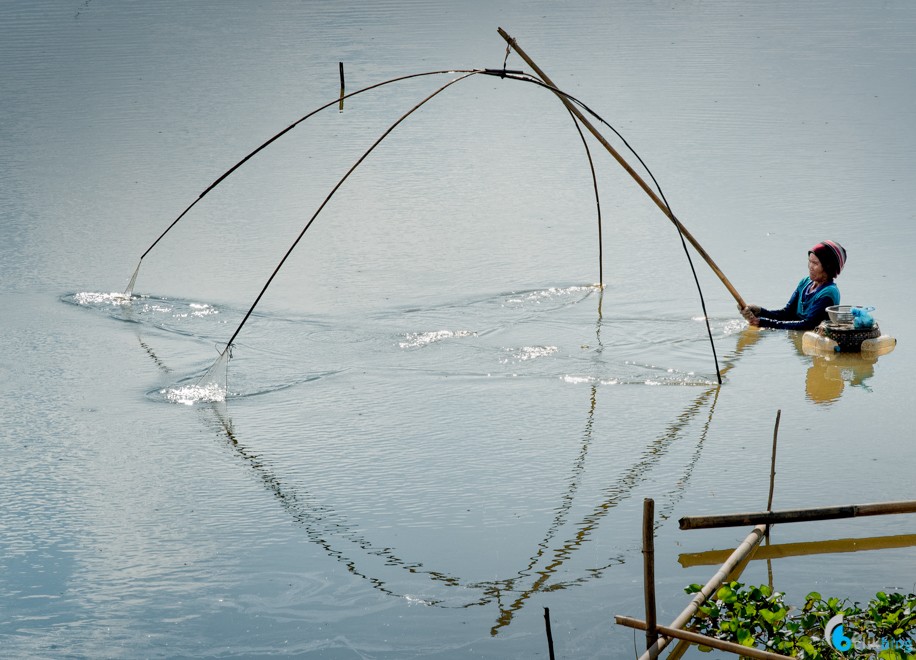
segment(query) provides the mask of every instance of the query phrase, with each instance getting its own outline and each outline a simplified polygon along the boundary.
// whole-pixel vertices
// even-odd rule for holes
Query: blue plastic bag
[[[856,329],[871,329],[874,325],[874,320],[870,312],[875,310],[873,307],[852,307],[851,311],[853,318],[853,327]]]

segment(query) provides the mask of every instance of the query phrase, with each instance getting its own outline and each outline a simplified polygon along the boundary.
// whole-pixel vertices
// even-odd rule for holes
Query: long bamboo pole
[[[694,597],[688,605],[668,627],[674,629],[683,629],[703,604],[724,582],[735,568],[753,552],[764,536],[766,531],[766,525],[757,525],[746,538],[732,553],[712,577]],[[639,660],[650,660],[656,658],[667,645],[672,637],[666,636],[660,638],[644,653],[640,656]],[[661,632],[661,627],[656,628]]]
[[[747,306],[744,300],[713,260],[699,243],[670,210],[667,205],[601,134],[574,104],[562,94],[555,92],[561,101],[592,134],[630,175],[679,230],[684,237],[689,241],[723,283],[734,298],[741,309]],[[557,90],[556,86],[549,78],[506,31],[499,27],[498,32],[506,41],[546,84]]]
[[[679,519],[679,526],[682,530],[750,525],[799,522],[906,513],[916,513],[916,500],[895,502],[837,506],[803,509],[740,513],[703,516],[689,516]]]
[[[757,658],[763,660],[791,660],[791,657],[727,641],[714,638],[694,632],[665,626],[656,626],[657,630],[666,636],[684,640],[691,643],[698,644],[737,654],[743,657]],[[619,625],[642,630],[647,628],[647,623],[637,619],[620,615],[615,615],[615,622]]]

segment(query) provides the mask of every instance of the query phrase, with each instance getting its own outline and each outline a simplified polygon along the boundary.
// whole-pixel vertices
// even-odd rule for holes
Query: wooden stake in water
[[[343,112],[344,107],[345,87],[344,70],[344,66],[343,62],[339,62],[340,91],[339,112]]]
[[[774,494],[776,457],[777,441],[778,431],[781,413],[781,409],[777,411],[777,412],[773,435],[773,440],[771,458],[771,469],[769,491],[767,506],[768,511],[772,511],[772,503]]]
[[[654,500],[647,497],[644,501],[643,518],[643,544],[644,566],[644,586],[646,617],[646,649],[651,648],[658,639],[656,613],[656,605],[654,575]]]
[[[549,608],[545,607],[544,610],[544,614],[549,656],[550,660],[554,660],[555,658],[552,635],[550,619]]]
[[[773,435],[773,442],[771,454],[771,468],[769,490],[767,505],[767,511],[772,511],[772,505],[774,493],[775,479],[775,468],[778,430],[781,413],[781,409],[777,412]],[[772,590],[774,586],[772,563],[770,558],[766,558],[767,566],[768,584]],[[766,545],[769,546],[770,542],[770,531],[768,527],[766,538]]]

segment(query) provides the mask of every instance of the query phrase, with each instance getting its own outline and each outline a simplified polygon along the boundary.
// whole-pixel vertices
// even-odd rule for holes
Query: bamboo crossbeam
[[[789,543],[761,546],[755,554],[754,560],[761,560],[813,555],[847,553],[885,549],[916,547],[916,534],[878,537],[858,538],[849,538],[810,542]],[[705,565],[718,565],[727,558],[731,550],[711,550],[699,553],[686,553],[679,555],[678,561],[683,568]]]
[[[741,645],[736,643],[718,639],[690,631],[673,628],[666,626],[656,626],[657,630],[665,636],[684,640],[691,643],[698,644],[737,654],[744,657],[757,658],[763,660],[792,660],[789,656],[779,654]],[[616,615],[615,620],[616,624],[641,630],[645,630],[647,626],[646,622],[628,616]]]
[[[735,567],[747,558],[758,545],[765,534],[767,529],[765,525],[757,525],[751,532],[720,567],[716,573],[693,598],[688,605],[668,627],[674,629],[683,629],[707,599],[723,584]],[[640,656],[639,660],[648,660],[656,658],[667,645],[672,637],[666,636],[660,638],[644,653]]]
[[[685,516],[678,521],[681,530],[712,528],[781,523],[800,522],[905,513],[916,513],[916,500],[895,502],[837,506],[801,509],[699,516]]]
[[[689,241],[718,277],[734,298],[741,309],[747,306],[744,300],[725,275],[699,243],[675,216],[668,206],[605,138],[570,100],[560,93],[554,92],[566,107],[626,171],[678,229],[683,236]],[[545,83],[556,90],[556,86],[549,78],[506,31],[499,27],[498,32],[506,41],[509,46],[526,62]]]

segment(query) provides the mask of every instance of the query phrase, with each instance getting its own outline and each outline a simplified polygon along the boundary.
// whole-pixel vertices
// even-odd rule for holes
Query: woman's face
[[[826,283],[829,279],[818,257],[814,253],[808,254],[808,267],[811,280],[820,284]]]

